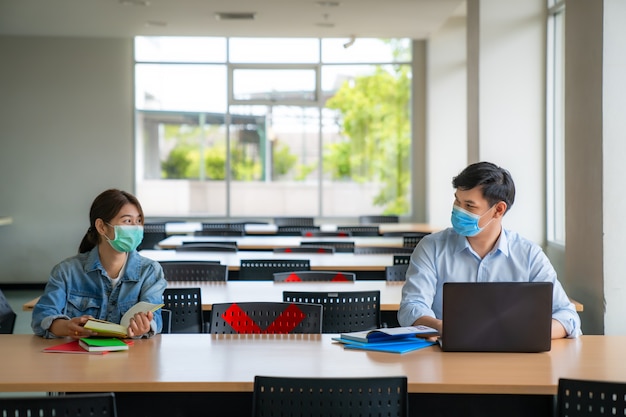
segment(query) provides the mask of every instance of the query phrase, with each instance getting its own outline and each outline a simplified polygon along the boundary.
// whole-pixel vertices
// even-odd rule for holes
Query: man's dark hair
[[[470,165],[463,170],[459,175],[453,178],[452,184],[455,189],[468,190],[478,186],[482,188],[483,197],[487,200],[490,206],[492,206],[500,201],[504,201],[507,205],[507,211],[512,207],[515,197],[515,186],[510,173],[505,169],[501,168],[494,164],[489,162],[479,162]]]

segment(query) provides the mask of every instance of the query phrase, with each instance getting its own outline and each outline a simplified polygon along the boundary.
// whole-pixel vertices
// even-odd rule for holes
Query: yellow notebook
[[[136,313],[143,312],[153,312],[164,306],[164,304],[155,304],[143,301],[140,301],[128,310],[122,317],[120,324],[113,323],[108,321],[96,319],[91,319],[87,321],[84,327],[87,329],[98,333],[98,336],[117,337],[124,338],[128,337],[127,330],[131,319]]]

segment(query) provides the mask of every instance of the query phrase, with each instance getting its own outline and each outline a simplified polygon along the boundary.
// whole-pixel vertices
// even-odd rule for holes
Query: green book
[[[79,341],[79,345],[88,352],[108,351],[112,351],[129,350],[129,344],[117,338],[103,338],[93,337],[91,338],[81,338]]]

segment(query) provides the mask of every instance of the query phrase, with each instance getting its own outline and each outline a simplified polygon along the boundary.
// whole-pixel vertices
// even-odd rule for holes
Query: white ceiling
[[[333,1],[299,0],[0,0],[0,35],[66,36],[89,37],[131,37],[141,35],[182,36],[306,37],[372,37],[383,38],[400,37],[423,39],[439,28],[451,15],[464,15],[464,0],[339,0]],[[215,18],[216,12],[255,12],[255,19],[250,21],[223,21]]]

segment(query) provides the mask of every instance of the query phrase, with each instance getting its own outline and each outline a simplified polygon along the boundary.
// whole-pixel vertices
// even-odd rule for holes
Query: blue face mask
[[[135,250],[139,245],[143,239],[143,226],[139,225],[114,225],[115,234],[115,238],[112,240],[105,236],[110,245],[118,252],[130,252]]]
[[[470,212],[456,205],[453,205],[451,220],[452,226],[457,233],[463,236],[470,237],[475,236],[481,232],[491,221],[481,228],[479,224],[480,219],[492,209],[490,208],[482,215],[478,215]]]

